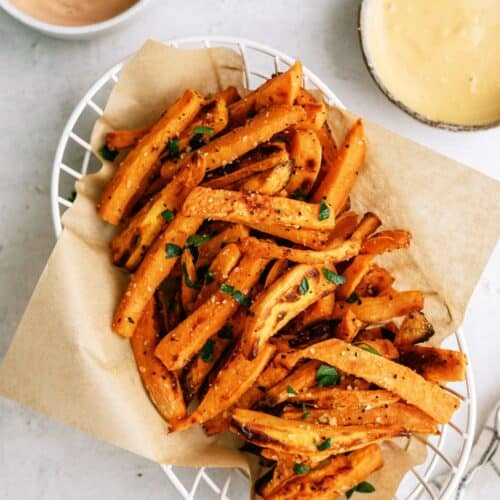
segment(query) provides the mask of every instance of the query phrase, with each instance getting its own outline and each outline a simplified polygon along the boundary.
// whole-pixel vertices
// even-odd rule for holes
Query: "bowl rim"
[[[500,118],[489,123],[473,125],[466,125],[431,119],[408,106],[392,94],[386,86],[378,73],[372,61],[370,49],[367,39],[365,27],[367,21],[369,4],[373,0],[362,0],[359,7],[358,14],[358,24],[357,28],[363,59],[369,73],[373,80],[384,95],[388,99],[400,109],[418,121],[427,125],[440,129],[457,132],[471,132],[492,129],[500,126]]]
[[[74,36],[91,34],[100,32],[117,25],[125,21],[143,9],[152,0],[139,0],[130,7],[119,14],[106,20],[91,24],[72,26],[68,26],[48,23],[37,19],[24,12],[12,4],[10,0],[0,0],[0,7],[8,14],[23,24],[44,33],[48,33],[58,35],[63,35]]]

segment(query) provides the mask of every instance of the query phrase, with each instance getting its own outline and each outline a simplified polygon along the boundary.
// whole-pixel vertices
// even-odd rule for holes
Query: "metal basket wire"
[[[473,442],[476,414],[476,405],[472,371],[469,365],[464,382],[451,384],[445,388],[463,400],[461,407],[449,424],[440,426],[440,436],[432,436],[426,441],[428,453],[425,463],[411,470],[402,481],[395,498],[415,499],[419,498],[446,499],[451,497],[465,468]],[[58,145],[53,165],[51,188],[51,203],[54,228],[58,237],[62,230],[61,217],[64,211],[72,205],[74,182],[87,174],[100,169],[100,161],[92,153],[90,143],[91,130],[96,119],[103,114],[103,109],[111,91],[126,61],[122,61],[110,69],[92,86],[73,111],[65,127]],[[248,490],[248,480],[240,470],[231,469],[187,468],[163,465],[164,471],[181,498],[188,500],[213,498],[225,500],[240,497],[242,491]],[[247,88],[254,88],[273,73],[287,69],[295,60],[285,54],[264,45],[247,40],[229,37],[191,37],[171,40],[164,43],[174,47],[193,48],[220,46],[233,48],[241,54],[244,62],[244,81]],[[326,103],[344,107],[331,90],[312,72],[304,67],[304,85],[311,89],[320,90]],[[445,347],[468,353],[464,337],[460,330],[445,341]]]

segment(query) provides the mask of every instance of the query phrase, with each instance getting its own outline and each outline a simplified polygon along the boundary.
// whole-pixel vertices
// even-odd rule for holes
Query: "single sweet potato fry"
[[[318,202],[323,199],[334,208],[333,210],[337,215],[345,205],[364,160],[366,148],[366,140],[363,125],[359,119],[348,133],[330,171],[328,171],[312,197],[312,202]]]
[[[197,281],[197,275],[193,260],[192,252],[188,249],[185,249],[182,254],[181,259],[182,276],[181,281],[181,300],[184,311],[186,312],[190,311],[198,294]]]
[[[323,231],[304,229],[298,229],[291,227],[280,226],[273,224],[259,223],[247,224],[252,228],[279,238],[287,240],[305,247],[317,250],[324,248],[329,238],[329,231]]]
[[[368,323],[373,323],[390,320],[395,317],[402,316],[412,312],[422,310],[424,305],[424,295],[419,291],[406,291],[400,292],[392,291],[386,295],[375,297],[366,297],[362,298],[356,297],[351,298],[347,301],[337,301],[334,308],[333,315],[333,319],[341,319],[346,309],[350,309],[359,320]]]
[[[139,140],[143,138],[149,131],[151,127],[143,127],[138,129],[128,130],[121,130],[109,132],[106,135],[106,145],[109,150],[114,151],[118,151],[130,147],[134,147],[138,144]]]
[[[354,292],[364,276],[371,268],[373,260],[373,255],[357,255],[352,262],[345,270],[342,274],[346,280],[346,282],[337,288],[335,293],[337,300],[345,300]]]
[[[414,344],[427,341],[433,336],[435,332],[433,327],[422,312],[410,312],[404,319],[399,328],[395,333],[395,337],[394,342],[396,346],[401,346]]]
[[[303,350],[304,358],[316,359],[335,367],[342,371],[364,379],[382,388],[393,392],[401,397],[406,402],[419,408],[440,423],[448,422],[459,405],[459,401],[456,397],[442,389],[439,385],[428,381],[407,367],[337,339],[330,339]]]
[[[362,340],[357,340],[352,344],[364,350],[384,357],[385,358],[394,360],[399,358],[399,351],[389,339],[382,339]]]
[[[165,337],[162,340],[156,349],[155,354],[170,370],[176,370],[184,367],[203,347],[207,340],[217,333],[237,310],[241,303],[246,302],[246,296],[256,283],[267,262],[263,259],[259,259],[252,256],[244,256],[237,267],[232,271],[227,281],[221,285],[220,289]]]
[[[173,269],[189,236],[194,235],[202,223],[204,219],[193,217],[188,217],[178,214],[151,246],[136,272],[133,276],[126,290],[114,315],[112,326],[113,331],[125,337],[132,336],[135,327],[140,318],[145,307],[160,285]]]
[[[466,356],[461,352],[434,347],[428,347],[413,345],[405,345],[399,347],[400,353],[399,363],[407,366],[421,375],[427,380],[438,382],[446,382],[461,381],[465,379],[467,362]]]
[[[312,325],[321,321],[328,320],[332,317],[335,300],[335,294],[333,293],[321,298],[309,307],[297,317],[293,324],[293,331],[300,332]]]
[[[325,250],[302,250],[288,247],[280,246],[270,240],[266,240],[250,237],[242,240],[240,246],[243,252],[250,252],[254,255],[270,259],[286,259],[295,262],[304,264],[337,263],[347,260],[357,255],[360,247],[359,243],[348,240],[336,248]]]
[[[350,343],[355,339],[359,331],[364,327],[364,323],[358,319],[354,312],[349,308],[347,308],[342,315],[340,323],[337,326],[335,330],[335,337]],[[332,317],[333,313],[329,316]]]
[[[303,265],[297,265],[291,269],[260,294],[250,309],[250,314],[247,319],[241,341],[241,347],[243,354],[250,358],[255,357],[266,341],[302,311],[321,297],[332,292],[336,288],[334,284],[327,280],[321,266]],[[254,254],[248,254],[255,258]]]
[[[116,225],[126,216],[131,208],[130,202],[137,194],[138,189],[144,179],[148,178],[162,151],[169,141],[179,135],[189,124],[200,110],[204,99],[197,93],[191,90],[187,90],[180,99],[171,106],[131,152],[127,156],[103,191],[99,208],[99,214],[103,220]]]
[[[260,173],[254,174],[232,187],[234,187],[243,192],[252,193],[250,192],[259,193],[265,195],[276,195],[282,191],[288,183],[293,169],[291,162],[285,162],[269,170]]]
[[[385,269],[375,264],[373,264],[371,269],[364,275],[356,289],[355,292],[359,297],[376,296],[385,291],[391,288],[395,280],[393,276]]]
[[[333,228],[335,224],[335,219],[326,205],[313,204],[281,197],[275,197],[253,193],[249,194],[226,190],[218,190],[202,187],[195,187],[183,205],[182,212],[187,216],[198,216],[216,220],[253,225],[264,223],[268,225],[276,224],[277,225],[325,231]]]
[[[319,140],[314,130],[309,129],[303,130],[299,129],[293,134],[290,145],[290,157],[295,166],[293,173],[285,189],[289,195],[302,197],[308,195],[312,188],[320,169],[321,164],[322,150]]]
[[[167,370],[163,364],[154,356],[154,350],[158,342],[159,326],[155,308],[155,302],[152,298],[148,303],[144,312],[131,339],[131,345],[142,382],[151,400],[163,418],[171,424],[186,416],[186,409],[177,376]]]
[[[262,108],[277,104],[281,104],[292,105],[295,101],[301,86],[303,78],[302,71],[302,64],[297,60],[286,72],[279,74],[268,80],[258,88],[230,106],[229,110],[230,114],[231,123],[238,125],[243,124],[249,118]]]
[[[402,230],[386,230],[375,234],[363,242],[361,250],[361,254],[370,254],[374,255],[381,254],[385,252],[389,252],[394,250],[406,248],[410,245],[411,235],[408,231]]]

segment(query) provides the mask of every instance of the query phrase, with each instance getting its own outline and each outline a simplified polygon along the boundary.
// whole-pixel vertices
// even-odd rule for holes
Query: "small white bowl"
[[[10,0],[0,0],[0,8],[17,20],[33,29],[52,37],[63,39],[89,39],[96,35],[113,29],[129,20],[146,6],[152,0],[138,0],[138,2],[118,15],[104,21],[88,25],[74,26],[66,26],[47,23],[30,16],[13,5]]]

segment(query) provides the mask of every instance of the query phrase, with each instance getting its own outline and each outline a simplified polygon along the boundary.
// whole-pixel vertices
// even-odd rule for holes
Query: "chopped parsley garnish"
[[[301,475],[306,473],[310,471],[310,467],[308,465],[299,463],[295,463],[293,469],[294,473],[298,475]]]
[[[182,268],[185,282],[188,287],[193,289],[198,288],[198,286],[195,279],[194,283],[190,276],[185,262],[182,263]]]
[[[292,386],[288,385],[287,388],[287,393],[290,394],[295,395],[299,394],[297,392]]]
[[[194,127],[193,132],[195,134],[204,134],[211,135],[214,133],[214,129],[212,127],[204,126],[196,126],[198,127]]]
[[[318,387],[325,387],[330,386],[337,385],[341,382],[341,377],[335,368],[326,364],[322,364],[317,370],[316,374],[316,378]]]
[[[318,219],[321,221],[328,219],[330,216],[330,209],[327,203],[323,200],[321,200],[320,203],[320,207]]]
[[[302,419],[307,419],[311,417],[311,413],[307,411],[305,403],[302,403],[302,409],[303,413],[302,415]]]
[[[331,446],[331,440],[332,439],[328,438],[326,439],[320,443],[315,443],[316,447],[318,451],[324,451],[330,448]]]
[[[167,222],[171,222],[173,219],[175,215],[174,212],[168,209],[165,209],[161,214],[162,218]]]
[[[165,247],[166,254],[168,259],[169,258],[178,257],[181,253],[182,252],[181,248],[177,245],[172,243],[168,243]]]
[[[99,153],[102,158],[108,161],[114,161],[114,160],[118,154],[118,152],[117,151],[113,151],[108,148],[106,144],[105,144],[99,149]]]
[[[309,290],[309,283],[306,277],[304,277],[299,285],[299,291],[301,295],[305,295]]]
[[[219,332],[218,334],[217,334],[219,338],[224,339],[231,339],[232,337],[233,330],[232,325],[225,325]]]
[[[380,356],[381,356],[380,352],[372,346],[369,344],[361,342],[352,344],[372,354],[374,354]]]
[[[220,285],[220,291],[226,293],[232,297],[237,303],[246,307],[250,307],[252,301],[246,295],[239,291],[234,288],[233,286],[225,284]]]
[[[215,344],[215,341],[212,339],[208,339],[200,352],[200,356],[203,361],[207,363],[209,363],[213,361],[213,352]]]
[[[134,239],[133,242],[133,247],[137,247],[140,244],[141,240],[142,239],[140,234],[137,234]]]
[[[358,295],[354,292],[348,297],[347,296],[346,302],[351,304],[356,303],[357,303],[359,306],[362,302]]]
[[[354,492],[365,493],[371,493],[375,491],[375,487],[370,483],[369,483],[365,481],[360,483],[356,486],[346,492],[346,498],[350,498]]]
[[[292,194],[292,198],[299,200],[305,200],[306,196],[304,192],[299,188],[300,189],[296,189]]]
[[[180,154],[179,144],[179,140],[174,138],[169,141],[167,145],[168,153],[168,158],[177,158]]]
[[[205,234],[201,235],[194,235],[190,236],[187,240],[186,246],[191,247],[198,247],[210,240],[213,236],[210,234]]]
[[[210,99],[213,98],[213,93],[210,92],[206,94],[205,97],[206,99]]]
[[[327,281],[336,285],[341,285],[347,282],[345,277],[334,272],[326,268],[322,269],[323,274]]]

